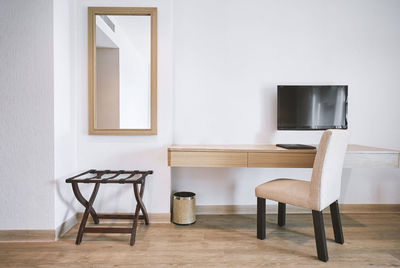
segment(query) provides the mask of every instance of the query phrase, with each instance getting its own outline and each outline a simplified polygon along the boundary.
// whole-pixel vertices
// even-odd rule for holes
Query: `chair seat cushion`
[[[279,202],[293,205],[306,208],[311,208],[309,200],[310,196],[310,182],[301,180],[289,179],[277,179],[262,184],[256,187],[255,192],[256,196],[258,197],[276,201]]]

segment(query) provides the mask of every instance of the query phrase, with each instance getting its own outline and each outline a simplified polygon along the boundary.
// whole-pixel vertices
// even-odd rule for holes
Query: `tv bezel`
[[[340,129],[347,130],[348,128],[348,85],[277,85],[277,130],[297,130],[301,131],[306,130],[318,131],[330,129]],[[282,87],[345,87],[345,93],[346,97],[345,104],[345,127],[334,127],[330,126],[325,128],[321,128],[303,127],[305,126],[293,128],[294,127],[280,127],[279,124],[279,113],[280,109],[279,98],[279,88]]]

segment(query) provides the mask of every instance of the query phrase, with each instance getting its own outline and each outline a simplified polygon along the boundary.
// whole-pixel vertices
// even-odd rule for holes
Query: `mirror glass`
[[[93,96],[94,112],[94,129],[151,129],[151,123],[151,16],[147,15],[95,15],[95,35],[94,92]]]

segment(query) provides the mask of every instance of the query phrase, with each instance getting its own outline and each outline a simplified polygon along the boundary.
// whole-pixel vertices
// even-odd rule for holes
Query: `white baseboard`
[[[196,207],[196,215],[222,215],[243,214],[257,214],[257,209],[256,205],[201,205]],[[287,204],[286,213],[294,213],[298,214],[307,213],[311,213],[309,210],[289,205]],[[267,213],[272,214],[277,214],[277,205],[267,205]]]
[[[257,210],[256,205],[201,205],[196,207],[196,215],[218,215],[241,214],[256,214]],[[343,213],[400,213],[400,204],[340,204],[340,212]],[[293,206],[287,204],[286,213],[291,214],[300,214],[311,213],[311,210]],[[267,205],[266,209],[268,214],[277,214],[277,204],[273,205]],[[322,212],[326,213],[330,213],[329,207]]]

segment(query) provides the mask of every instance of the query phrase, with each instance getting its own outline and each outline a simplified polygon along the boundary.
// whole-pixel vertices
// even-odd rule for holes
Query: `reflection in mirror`
[[[95,101],[95,128],[102,129],[150,129],[150,84],[151,80],[150,71],[151,54],[150,53],[151,26],[150,16],[131,16],[121,15],[117,16],[103,15],[96,15],[96,64]]]

